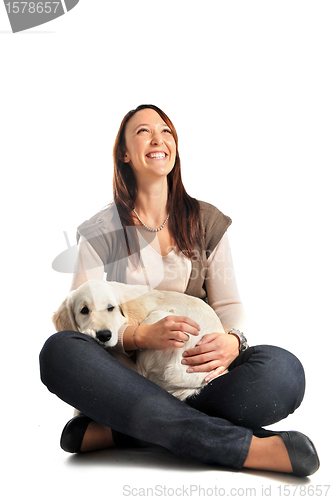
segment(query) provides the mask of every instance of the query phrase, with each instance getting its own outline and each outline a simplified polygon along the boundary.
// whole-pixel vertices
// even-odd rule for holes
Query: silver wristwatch
[[[239,351],[241,352],[245,350],[249,347],[247,341],[247,339],[242,332],[236,329],[233,328],[227,333],[230,334],[237,336],[240,342],[240,344]]]

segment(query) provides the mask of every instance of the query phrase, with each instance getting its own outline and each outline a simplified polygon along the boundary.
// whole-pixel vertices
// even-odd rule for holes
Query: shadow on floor
[[[159,471],[162,470],[166,471],[199,472],[225,472],[229,474],[236,474],[247,475],[279,483],[301,485],[310,484],[311,480],[308,478],[301,478],[287,474],[278,473],[245,469],[240,470],[216,465],[206,464],[181,458],[160,447],[144,448],[112,448],[101,451],[82,454],[75,454],[68,457],[66,464],[70,466],[79,467],[86,466],[91,467],[98,466],[126,468],[134,468],[147,469]]]

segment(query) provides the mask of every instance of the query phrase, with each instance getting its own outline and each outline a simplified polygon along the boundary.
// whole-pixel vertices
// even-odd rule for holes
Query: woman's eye
[[[137,133],[138,134],[140,134],[142,132],[148,132],[148,129],[142,128],[143,129],[139,129]]]
[[[85,315],[89,314],[89,310],[87,306],[84,306],[80,312],[81,312],[81,314]]]
[[[168,133],[172,135],[172,131],[169,129],[164,129],[164,131],[162,131]]]
[[[115,306],[109,305],[107,308],[108,311],[111,312],[113,311],[114,307]]]

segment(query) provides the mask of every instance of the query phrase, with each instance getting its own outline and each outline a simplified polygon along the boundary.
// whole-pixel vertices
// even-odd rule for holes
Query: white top
[[[226,232],[207,260],[207,274],[205,282],[209,305],[214,309],[221,321],[226,332],[233,328],[246,331],[247,322],[237,286],[231,253],[227,234]],[[145,246],[141,252],[141,264],[137,269],[129,258],[127,267],[126,280],[128,284],[147,284],[152,288],[163,290],[169,290],[184,293],[187,287],[191,271],[191,261],[175,248],[167,256],[162,256],[158,251],[158,238],[156,237],[150,245]],[[104,264],[89,242],[82,236],[79,243],[78,258],[71,288],[73,291],[88,280],[104,280]],[[119,340],[117,348],[123,352],[123,335],[126,325],[119,333]]]

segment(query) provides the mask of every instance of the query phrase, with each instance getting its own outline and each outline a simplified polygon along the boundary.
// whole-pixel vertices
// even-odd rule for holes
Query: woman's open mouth
[[[161,151],[157,151],[155,152],[151,152],[146,155],[148,158],[157,159],[163,159],[167,157],[168,156],[167,153]]]

